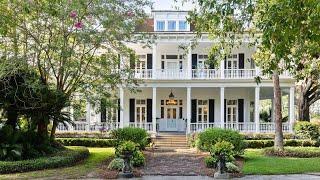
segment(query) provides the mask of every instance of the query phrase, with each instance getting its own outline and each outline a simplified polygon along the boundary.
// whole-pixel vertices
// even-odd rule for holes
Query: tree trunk
[[[273,74],[274,95],[275,109],[275,139],[274,146],[275,150],[282,151],[283,151],[284,148],[283,143],[283,138],[282,123],[281,100],[281,92],[279,80],[279,76],[277,71],[274,71]]]
[[[51,128],[50,140],[53,141],[54,141],[55,137],[56,129],[58,125],[57,121],[54,120],[53,123],[52,130]]]
[[[301,93],[300,93],[298,101],[298,118],[299,118],[298,120],[306,121],[310,121],[310,114],[309,107],[310,107],[306,97]]]

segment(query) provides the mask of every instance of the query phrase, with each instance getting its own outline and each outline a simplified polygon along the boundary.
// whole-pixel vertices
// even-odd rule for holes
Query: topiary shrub
[[[230,173],[239,173],[240,171],[239,167],[235,165],[235,164],[231,162],[227,162],[226,165],[227,171]]]
[[[216,168],[217,167],[218,159],[216,157],[208,156],[204,158],[204,160],[206,167],[211,168]]]
[[[132,161],[132,165],[135,167],[140,167],[145,165],[145,158],[142,152],[140,151],[136,151],[136,153],[135,151],[131,160]]]
[[[226,141],[231,143],[234,147],[234,149],[235,155],[239,155],[243,154],[244,150],[246,147],[246,143],[245,143],[243,135],[239,134],[239,132],[231,130],[218,128],[209,128],[204,131],[200,133],[199,132],[197,143],[197,148],[201,150],[208,151],[210,151],[211,147],[220,141]]]
[[[111,131],[111,138],[117,140],[117,144],[119,145],[120,144],[124,141],[131,141],[137,144],[138,144],[140,149],[145,149],[145,147],[149,144],[151,140],[149,136],[148,135],[147,131],[141,128],[129,127],[124,127],[126,128],[121,128],[114,130]]]
[[[108,168],[110,170],[114,170],[121,171],[123,167],[124,161],[124,160],[120,158],[116,158],[114,159],[109,163]]]
[[[299,121],[295,124],[294,129],[294,130],[296,134],[299,138],[315,140],[319,140],[318,139],[320,135],[320,128],[318,124],[313,123],[305,121]]]

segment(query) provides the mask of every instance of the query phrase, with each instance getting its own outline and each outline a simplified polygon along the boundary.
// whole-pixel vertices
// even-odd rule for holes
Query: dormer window
[[[179,29],[180,31],[184,31],[187,30],[187,22],[185,21],[179,21]]]
[[[165,21],[157,21],[157,31],[164,31],[165,29]]]
[[[168,21],[168,31],[175,31],[176,29],[176,21]]]

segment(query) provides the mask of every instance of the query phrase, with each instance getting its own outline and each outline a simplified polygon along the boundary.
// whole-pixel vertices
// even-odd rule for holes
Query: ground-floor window
[[[135,111],[136,117],[136,122],[139,123],[144,123],[146,120],[147,113],[146,110],[147,106],[146,105],[146,100],[144,99],[136,99],[136,113]]]
[[[198,111],[197,122],[200,123],[204,122],[204,123],[208,122],[208,100],[198,100],[197,104],[198,102],[197,111]]]
[[[234,123],[238,122],[237,119],[237,113],[238,115],[237,111],[238,113],[237,109],[238,111],[237,104],[237,100],[227,100],[226,106],[227,114],[227,121],[225,122],[230,123]]]
[[[250,113],[250,122],[254,122],[254,108],[255,104],[254,106],[254,101],[250,101],[250,105],[249,109]]]

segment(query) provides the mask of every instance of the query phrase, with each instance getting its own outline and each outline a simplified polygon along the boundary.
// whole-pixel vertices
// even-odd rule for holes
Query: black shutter
[[[239,69],[244,69],[244,53],[240,53],[238,54],[239,62]]]
[[[102,100],[100,103],[101,108],[100,106],[101,110],[101,122],[106,122],[106,113],[107,115],[106,106],[105,104]]]
[[[191,102],[191,123],[196,123],[197,115],[197,100],[196,99],[192,99]]]
[[[120,111],[122,107],[120,107],[120,99],[118,99],[118,122],[120,122]]]
[[[147,99],[147,122],[152,122],[152,99]]]
[[[164,69],[164,61],[161,61],[161,69]]]
[[[214,122],[214,101],[215,103],[214,99],[209,99],[209,122]]]
[[[134,54],[130,54],[130,60],[129,58],[130,64],[130,69],[135,69],[135,59]]]
[[[244,122],[244,99],[238,99],[238,122]]]
[[[192,69],[197,69],[197,54],[192,54]]]
[[[147,54],[147,69],[152,69],[152,54]]]
[[[227,112],[226,108],[227,104],[226,106],[226,99],[224,99],[224,120],[226,123],[226,110]]]
[[[227,57],[225,55],[224,60],[224,69],[228,68],[227,67]]]
[[[183,69],[183,62],[181,61],[179,61],[179,69]]]
[[[209,69],[215,69],[215,65],[216,61],[215,62],[214,56],[212,61],[210,61],[209,65]]]
[[[130,115],[129,113],[130,122],[134,122],[135,120],[135,99],[130,99],[129,111]]]

